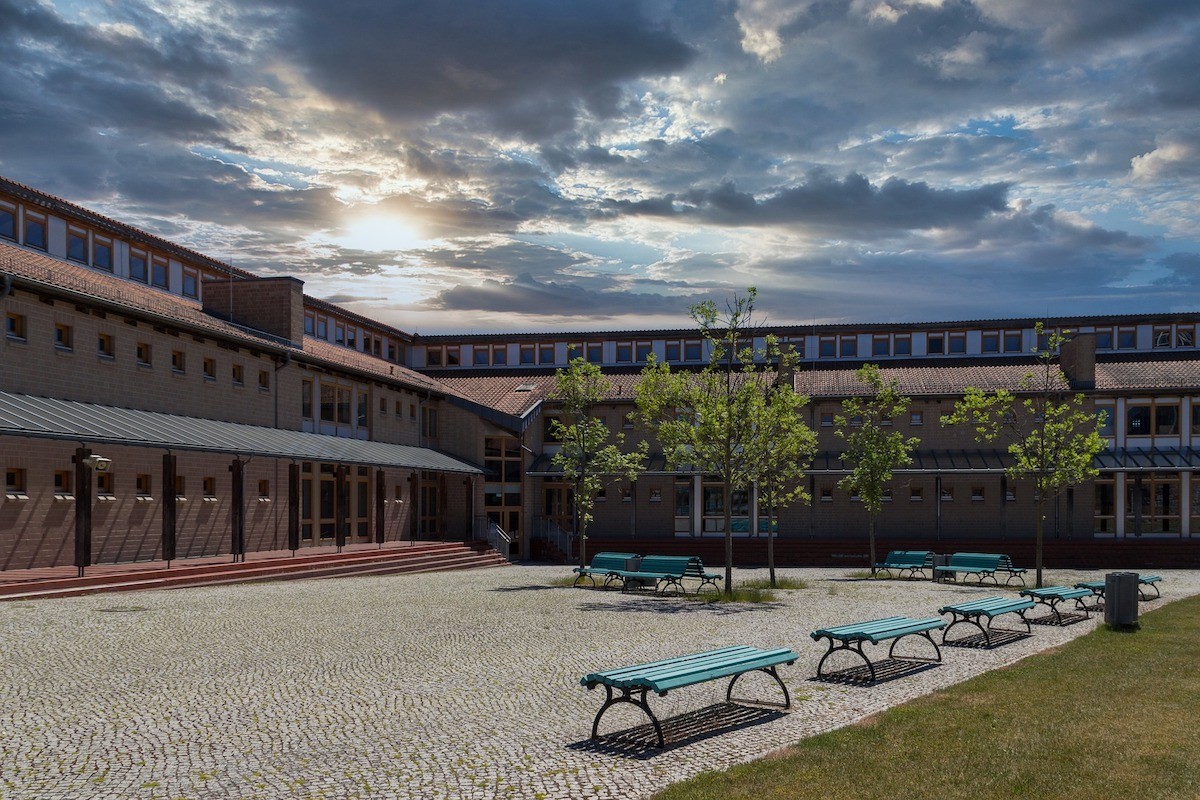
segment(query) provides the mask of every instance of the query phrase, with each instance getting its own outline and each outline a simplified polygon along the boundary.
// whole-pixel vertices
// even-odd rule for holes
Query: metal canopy
[[[1102,471],[1141,472],[1193,470],[1200,469],[1200,451],[1194,448],[1150,448],[1146,449],[1128,448],[1120,448],[1101,452],[1096,458],[1094,463],[1096,468]]]
[[[175,451],[211,452],[447,472],[481,474],[481,468],[432,449],[354,439],[47,398],[0,392],[0,436],[6,435],[101,444],[157,448]]]

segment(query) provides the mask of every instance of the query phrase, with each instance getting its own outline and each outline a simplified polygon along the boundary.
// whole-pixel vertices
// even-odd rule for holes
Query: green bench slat
[[[824,637],[842,640],[850,640],[865,639],[875,643],[888,639],[945,627],[945,621],[940,618],[912,619],[901,616],[816,630],[809,635],[815,640]]]
[[[1035,600],[998,597],[991,597],[944,606],[937,612],[941,614],[956,612],[967,615],[981,614],[990,617],[999,616],[1006,613],[1013,613],[1032,608],[1036,605]]]
[[[638,554],[626,553],[603,552],[595,555],[588,566],[582,567],[575,567],[573,571],[582,574],[593,572],[608,572],[624,569],[629,559],[637,558]]]
[[[1056,598],[1064,600],[1077,599],[1092,596],[1092,590],[1085,588],[1058,586],[1022,590],[1019,594],[1037,599],[1047,599]]]
[[[876,565],[876,567],[909,569],[907,568],[931,566],[933,554],[931,551],[890,551],[884,561]]]
[[[623,689],[643,687],[662,694],[670,690],[714,679],[786,663],[792,663],[799,658],[794,651],[784,648],[765,650],[743,645],[730,647],[587,675],[581,679],[581,684],[589,687],[601,684]]]

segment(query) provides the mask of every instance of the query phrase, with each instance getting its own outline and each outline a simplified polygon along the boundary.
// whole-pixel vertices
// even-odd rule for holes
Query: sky
[[[416,333],[640,329],[686,326],[690,305],[757,287],[761,323],[902,322],[1200,310],[1200,2],[1179,0],[469,0],[0,0],[0,173],[258,274],[299,276],[307,293]]]

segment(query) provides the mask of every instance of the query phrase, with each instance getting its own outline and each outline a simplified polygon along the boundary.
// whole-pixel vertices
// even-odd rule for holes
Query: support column
[[[697,474],[693,476],[693,519],[692,524],[693,536],[703,536],[703,480],[702,476]]]
[[[84,460],[92,455],[90,448],[78,447],[72,460],[75,465],[75,548],[74,564],[78,569],[78,576],[83,577],[85,568],[92,564],[92,469]]]
[[[289,464],[288,475],[288,546],[294,556],[300,545],[300,531],[301,469],[300,464],[294,462]]]
[[[378,468],[375,473],[375,543],[381,546],[385,541],[385,513],[386,509],[385,486],[385,473],[382,468]]]
[[[339,553],[346,544],[349,513],[349,487],[348,476],[349,468],[343,464],[339,464],[336,468],[335,474],[336,480],[335,487],[336,507],[335,530],[335,542]]]
[[[246,546],[245,537],[245,506],[244,483],[244,462],[239,458],[235,458],[229,468],[232,476],[231,507],[230,515],[231,527],[231,548],[234,562],[245,561]]]
[[[1123,539],[1126,535],[1126,487],[1127,473],[1119,472],[1114,474],[1114,513],[1116,518],[1115,523],[1115,537]]]
[[[167,453],[162,456],[162,558],[169,563],[177,557],[177,499],[176,490],[177,468],[177,456]]]

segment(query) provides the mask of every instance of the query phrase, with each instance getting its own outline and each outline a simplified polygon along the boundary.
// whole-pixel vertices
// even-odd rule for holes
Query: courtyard
[[[88,798],[580,798],[645,797],[673,782],[765,755],[799,739],[855,722],[886,708],[1013,662],[1093,630],[1099,618],[1062,627],[1034,625],[1032,634],[990,649],[943,647],[943,663],[868,687],[812,680],[825,647],[807,636],[815,628],[891,615],[932,616],[944,604],[1017,590],[911,581],[866,581],[836,569],[781,570],[780,575],[803,580],[807,588],[778,591],[776,602],[712,604],[556,586],[566,567],[521,566],[465,572],[257,584],[0,604],[0,730],[0,798],[6,800]],[[578,685],[585,673],[731,644],[793,648],[801,659],[779,671],[793,698],[792,710],[724,704],[725,681],[705,683],[649,700],[671,740],[665,752],[638,744],[637,735],[593,743],[588,734],[604,695]],[[1200,571],[1164,571],[1163,599],[1141,604],[1140,612],[1200,591]],[[630,707],[615,707],[604,718],[602,733],[644,727],[645,719]],[[746,677],[737,694],[777,701],[774,685]],[[1103,571],[1051,570],[1046,585],[1100,578]],[[738,570],[735,581],[765,577],[765,571]],[[912,641],[908,653],[927,655],[922,642]]]

